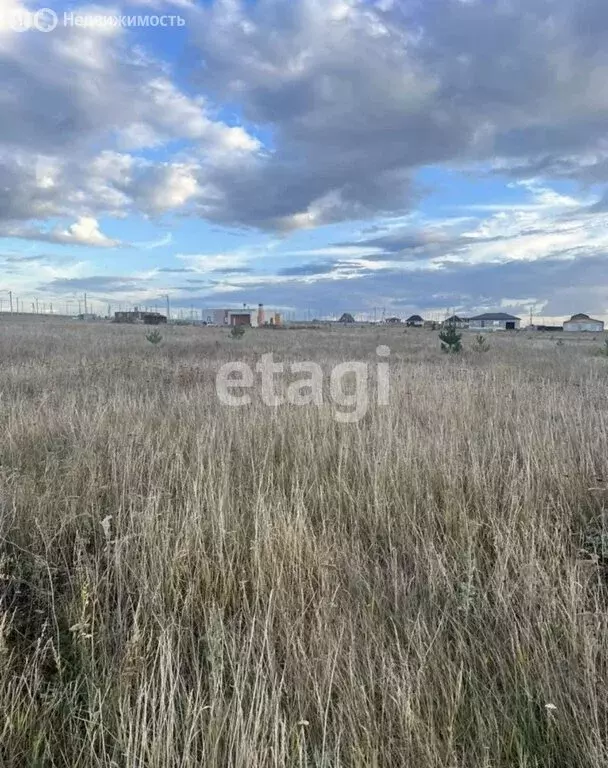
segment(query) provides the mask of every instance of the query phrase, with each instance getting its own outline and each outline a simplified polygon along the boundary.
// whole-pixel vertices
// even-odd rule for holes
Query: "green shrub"
[[[439,334],[439,338],[441,342],[441,348],[443,352],[450,353],[459,353],[462,349],[461,339],[462,335],[457,332],[456,328],[452,325],[447,325]]]
[[[158,345],[162,341],[163,337],[158,330],[154,330],[146,335],[146,339],[150,344],[154,345]]]
[[[245,334],[246,330],[244,326],[233,326],[231,330],[231,337],[234,339],[238,339],[242,338]]]

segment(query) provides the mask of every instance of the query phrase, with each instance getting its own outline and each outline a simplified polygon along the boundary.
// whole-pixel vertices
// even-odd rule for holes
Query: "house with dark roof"
[[[465,329],[469,327],[469,318],[463,318],[457,315],[453,315],[445,320],[443,323],[444,327],[450,326],[459,329]]]
[[[469,319],[469,328],[473,330],[516,330],[520,328],[521,318],[506,313],[498,312],[490,312]]]
[[[422,317],[418,315],[411,315],[406,321],[406,325],[409,327],[423,327],[424,321]]]
[[[587,315],[581,313],[572,316],[570,320],[566,321],[563,326],[564,332],[593,332],[600,333],[604,331],[605,325],[603,321],[593,319]]]

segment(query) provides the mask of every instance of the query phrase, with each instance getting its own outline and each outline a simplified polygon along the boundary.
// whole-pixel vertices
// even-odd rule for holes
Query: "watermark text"
[[[221,403],[229,407],[240,408],[252,405],[254,393],[261,403],[270,408],[278,408],[286,405],[300,407],[312,406],[321,407],[328,402],[334,406],[333,417],[338,423],[357,423],[366,415],[373,399],[379,407],[388,405],[390,396],[390,373],[388,360],[390,349],[385,346],[380,346],[375,350],[379,360],[374,363],[355,361],[340,363],[332,367],[327,375],[317,362],[297,362],[291,363],[275,362],[273,353],[263,354],[254,367],[245,362],[230,362],[221,366],[216,375],[216,393]],[[284,378],[286,374],[291,378],[288,382]],[[375,383],[375,387],[371,388],[370,383]]]
[[[180,28],[186,26],[186,21],[184,17],[174,14],[152,15],[135,15],[65,12],[59,13],[47,6],[34,11],[19,10],[9,13],[0,12],[0,29],[10,29],[16,32],[23,32],[34,31],[46,33],[53,32],[59,27],[70,28],[103,30],[135,28],[159,28],[163,29]]]

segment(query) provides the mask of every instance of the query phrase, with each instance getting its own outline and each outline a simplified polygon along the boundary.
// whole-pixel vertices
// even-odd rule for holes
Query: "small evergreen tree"
[[[450,353],[459,353],[462,349],[461,339],[462,335],[458,333],[454,325],[450,324],[445,327],[439,334],[439,338],[441,342],[441,348],[443,352]]]
[[[234,339],[239,339],[243,337],[245,333],[245,327],[243,326],[233,326],[231,330],[231,337]]]
[[[153,345],[158,345],[162,341],[163,337],[158,330],[155,330],[146,335],[147,341]]]

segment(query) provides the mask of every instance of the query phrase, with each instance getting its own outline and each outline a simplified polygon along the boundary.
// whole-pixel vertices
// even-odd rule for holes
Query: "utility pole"
[[[10,310],[10,313],[13,314],[13,298],[12,291],[9,291]]]
[[[170,299],[169,294],[166,294],[166,298],[167,312],[167,320],[169,321],[171,318]]]
[[[87,295],[85,292],[84,297],[84,311],[85,317],[87,314]]]

